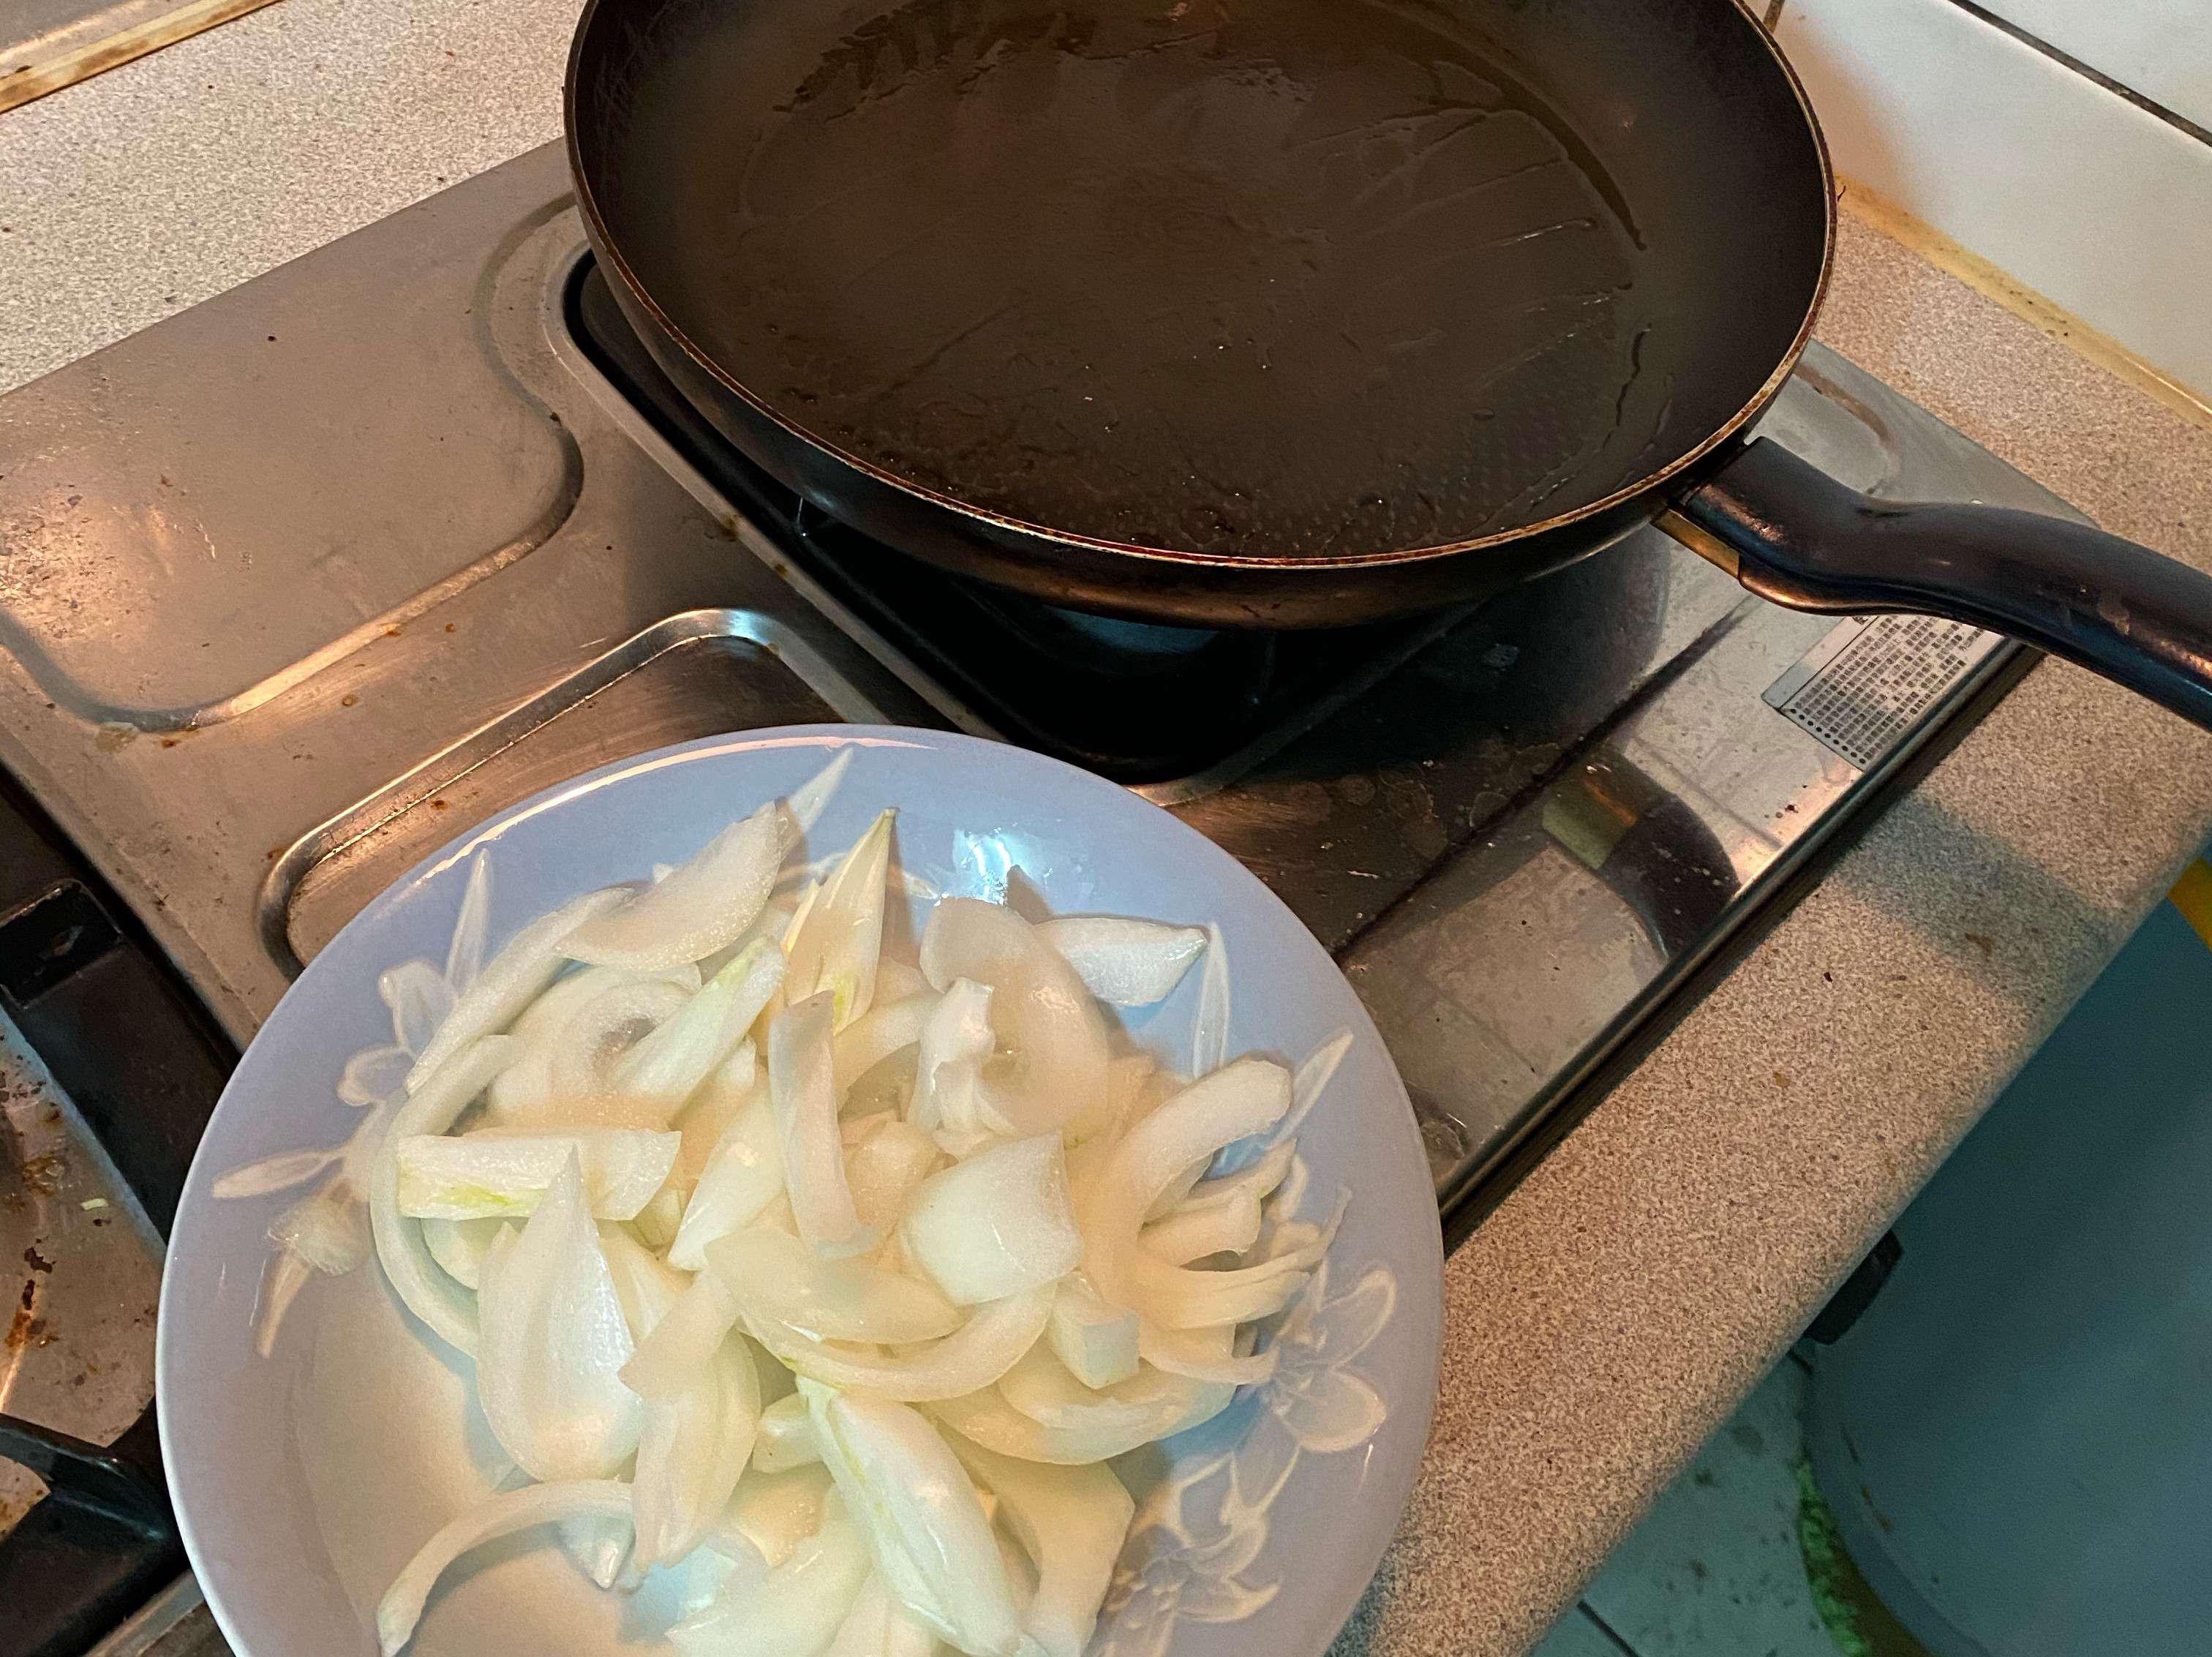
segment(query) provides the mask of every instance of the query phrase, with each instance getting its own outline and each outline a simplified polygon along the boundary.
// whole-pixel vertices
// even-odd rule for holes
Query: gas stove
[[[0,1270],[24,1269],[0,1384],[1,1646],[12,1652],[219,1653],[167,1526],[149,1414],[151,1285],[181,1173],[227,1067],[298,971],[374,892],[442,842],[524,795],[617,756],[728,728],[838,718],[955,727],[1055,752],[1134,786],[1246,861],[1339,957],[1395,1053],[1420,1116],[1448,1239],[1460,1238],[1870,819],[2027,669],[2027,654],[1971,630],[1916,617],[1837,623],[1766,606],[1656,530],[1474,609],[1332,634],[1228,635],[1103,621],[997,594],[913,564],[824,519],[724,447],[668,387],[608,301],[549,145],[0,399]],[[1848,363],[1815,345],[1760,429],[1861,489],[2067,511],[2061,503]]]

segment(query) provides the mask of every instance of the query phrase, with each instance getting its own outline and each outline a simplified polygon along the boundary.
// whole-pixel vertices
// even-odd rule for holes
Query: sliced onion
[[[1192,1162],[1211,1156],[1224,1145],[1274,1124],[1290,1107],[1290,1076],[1278,1064],[1247,1057],[1212,1073],[1139,1121],[1121,1142],[1086,1195],[1083,1221],[1086,1247],[1085,1268],[1100,1293],[1109,1303],[1138,1311],[1170,1326],[1192,1326],[1170,1315],[1167,1302],[1188,1287],[1183,1280],[1206,1275],[1153,1261],[1138,1246],[1138,1228],[1147,1209]],[[1207,1316],[1200,1323],[1229,1321]]]
[[[1227,1324],[1199,1330],[1168,1331],[1146,1324],[1140,1332],[1139,1345],[1144,1362],[1164,1372],[1198,1380],[1236,1386],[1261,1383],[1273,1377],[1279,1355],[1273,1349],[1246,1354],[1237,1352],[1238,1327]]]
[[[1173,1376],[1171,1391],[1161,1391],[1146,1412],[1048,1426],[1015,1409],[996,1388],[931,1404],[930,1412],[942,1423],[970,1441],[1006,1456],[1055,1465],[1072,1465],[1103,1461],[1203,1423],[1228,1406],[1236,1395],[1233,1386],[1205,1385]]]
[[[841,1098],[864,1075],[889,1057],[919,1042],[939,998],[924,984],[922,993],[894,1001],[881,995],[879,983],[878,1000],[866,1014],[837,1030],[833,1045],[834,1069]]]
[[[878,962],[876,1000],[878,1006],[887,1006],[912,998],[933,994],[927,979],[916,966],[887,956]]]
[[[799,1376],[897,1401],[919,1402],[956,1397],[992,1384],[1036,1342],[1049,1315],[1053,1292],[1044,1286],[977,1309],[960,1329],[938,1341],[904,1354],[881,1355],[850,1344],[816,1341],[746,1307],[744,1318],[755,1337]]]
[[[801,1380],[818,1445],[847,1506],[862,1525],[878,1573],[892,1596],[936,1633],[973,1657],[1013,1657],[1022,1638],[1019,1617],[996,1543],[975,1485],[928,1418],[905,1404],[847,1394]]]
[[[680,1145],[679,1134],[606,1128],[552,1136],[506,1129],[488,1129],[462,1136],[412,1135],[398,1139],[397,1196],[402,1215],[416,1219],[466,1220],[524,1217],[534,1211],[555,1177],[572,1157],[580,1163],[587,1203],[596,1218],[632,1219],[666,1180]]]
[[[812,1340],[846,1340],[890,1344],[909,1344],[946,1336],[961,1325],[960,1313],[945,1296],[918,1279],[852,1260],[823,1260],[795,1237],[767,1228],[752,1228],[734,1233],[708,1246],[708,1267],[750,1319],[762,1317]]]
[[[909,1257],[958,1305],[997,1301],[1036,1285],[1052,1282],[1075,1268],[1083,1257],[1083,1243],[1072,1212],[1060,1136],[1054,1132],[1009,1142],[979,1152],[925,1180],[910,1198],[900,1231]]]
[[[469,1220],[424,1220],[421,1234],[434,1260],[450,1276],[472,1292],[480,1287],[482,1264],[495,1239],[509,1226],[500,1219],[472,1219]]]
[[[613,1479],[538,1483],[489,1497],[443,1526],[426,1542],[393,1581],[379,1604],[375,1620],[383,1657],[394,1657],[410,1640],[437,1580],[460,1556],[489,1542],[539,1526],[572,1520],[628,1520],[632,1492],[629,1484]]]
[[[785,1191],[785,1174],[778,1126],[767,1087],[763,1085],[732,1120],[716,1143],[692,1193],[668,1257],[671,1263],[684,1270],[703,1270],[706,1244],[752,1221]]]
[[[894,811],[884,811],[875,820],[825,879],[803,925],[799,928],[790,948],[791,984],[787,996],[794,1001],[826,990],[834,996],[835,1026],[841,1029],[868,1012],[873,1000],[883,929]]]
[[[725,1550],[753,1550],[771,1567],[783,1564],[804,1539],[816,1532],[823,1523],[828,1503],[836,1499],[829,1471],[817,1463],[775,1474],[750,1470],[744,1476],[721,1520],[705,1539],[705,1545]]]
[[[557,1033],[568,1024],[583,1007],[613,987],[645,981],[663,981],[684,992],[696,992],[702,980],[696,965],[680,963],[657,972],[641,974],[623,968],[577,966],[558,978],[514,1019],[511,1033],[526,1042],[534,1044]]]
[[[870,1551],[860,1527],[842,1510],[825,1510],[819,1528],[797,1543],[787,1556],[760,1581],[732,1583],[709,1607],[673,1625],[667,1637],[681,1651],[696,1657],[787,1657],[818,1652],[839,1628],[871,1570]]]
[[[624,1386],[650,1402],[674,1401],[708,1366],[738,1323],[738,1305],[713,1273],[703,1273],[686,1286],[666,1313],[640,1340],[635,1354],[619,1373]]]
[[[871,1120],[847,1124],[845,1159],[848,1183],[865,1234],[881,1238],[899,1224],[911,1198],[942,1160],[935,1140],[897,1117],[885,1114]]]
[[[823,1252],[850,1249],[862,1243],[862,1228],[845,1174],[842,1148],[838,1131],[831,1044],[835,999],[827,991],[793,1004],[775,1018],[769,1030],[769,1081],[786,1182],[799,1235],[809,1247]]]
[[[955,978],[927,1016],[921,1033],[915,1087],[906,1114],[915,1126],[951,1140],[951,1147],[964,1151],[983,1135],[977,1098],[982,1067],[994,1050],[996,1037],[990,1021],[991,988],[970,979]]]
[[[584,1197],[580,1169],[572,1157],[518,1235],[496,1240],[484,1264],[479,1301],[482,1326],[477,1367],[477,1397],[487,1423],[507,1455],[530,1476],[545,1481],[599,1477],[619,1467],[635,1448],[641,1421],[639,1400],[618,1379],[635,1347],[631,1331]]]
[[[723,1513],[751,1455],[761,1407],[758,1377],[741,1337],[722,1342],[689,1384],[671,1399],[647,1402],[638,1445],[634,1496],[636,1563],[642,1569],[675,1562],[690,1552]]]
[[[797,838],[811,833],[850,768],[858,746],[844,745],[815,775],[790,792],[784,803]]]
[[[780,802],[773,802],[722,832],[668,876],[577,925],[562,941],[562,951],[576,959],[645,972],[700,959],[735,940],[747,929],[764,905],[787,848],[784,813]]]
[[[1108,1306],[1080,1272],[1064,1277],[1057,1286],[1048,1334],[1049,1347],[1068,1370],[1086,1386],[1103,1389],[1135,1375],[1139,1358],[1139,1320],[1134,1313]]]
[[[459,998],[410,1071],[405,1084],[410,1094],[422,1091],[434,1073],[472,1039],[502,1030],[551,983],[567,963],[559,946],[567,933],[621,901],[623,893],[615,888],[586,893],[526,926],[487,963]]]
[[[675,1124],[684,1138],[670,1183],[687,1199],[702,1175],[714,1150],[737,1116],[752,1100],[756,1087],[763,1085],[756,1042],[748,1038],[718,1067],[684,1110]]]
[[[997,1499],[999,1520],[1012,1532],[1036,1567],[1036,1584],[1024,1617],[1024,1631],[1046,1657],[1084,1657],[1134,1512],[1134,1503],[1115,1475],[1103,1465],[1052,1467],[996,1454],[969,1441],[955,1438],[951,1447],[970,1474]]]
[[[752,1023],[784,981],[785,962],[774,941],[757,938],[672,1014],[640,1039],[613,1063],[611,1089],[625,1097],[651,1100],[662,1110],[662,1121],[671,1119],[707,1079],[744,1043]]]
[[[933,1657],[939,1646],[933,1632],[907,1612],[884,1586],[880,1575],[872,1575],[822,1657]]]
[[[1054,1129],[1094,1112],[1103,1097],[1108,1049],[1097,1004],[1066,962],[1012,910],[973,899],[951,898],[939,902],[932,911],[921,943],[921,967],[940,990],[962,978],[992,986],[991,1020],[1004,1051],[984,1064],[981,1101],[988,1124],[1008,1135],[1030,1135]]]
[[[1216,1198],[1187,1200],[1166,1217],[1146,1225],[1139,1233],[1139,1246],[1149,1255],[1166,1264],[1178,1266],[1218,1254],[1243,1252],[1253,1246],[1261,1233],[1261,1211],[1259,1196],[1247,1192],[1232,1192]]]
[[[688,1277],[669,1267],[621,1224],[602,1221],[597,1227],[604,1258],[634,1343],[647,1338],[677,1306],[690,1284]]]
[[[1042,940],[1071,966],[1091,994],[1112,1006],[1139,1007],[1157,1003],[1170,994],[1207,946],[1206,929],[1127,917],[1098,916],[1060,917],[1046,921],[1036,929]]]
[[[579,1008],[562,1027],[546,1037],[547,1078],[553,1108],[613,1093],[612,1073],[617,1061],[654,1027],[676,1016],[694,996],[663,978],[651,977],[613,984]],[[664,1125],[665,1115],[651,1125]]]
[[[751,1458],[755,1468],[766,1474],[821,1462],[821,1453],[804,1398],[795,1391],[763,1408]]]
[[[409,1310],[438,1337],[465,1354],[476,1351],[478,1329],[477,1307],[435,1264],[422,1240],[419,1224],[400,1215],[398,1201],[397,1141],[411,1134],[446,1132],[505,1065],[514,1049],[512,1038],[487,1035],[456,1051],[395,1113],[369,1174],[369,1209],[375,1248],[387,1278]]]

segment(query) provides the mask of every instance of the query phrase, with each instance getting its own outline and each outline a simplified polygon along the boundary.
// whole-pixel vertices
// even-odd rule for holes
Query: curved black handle
[[[2200,726],[2212,730],[2212,576],[2087,526],[2026,512],[1984,507],[1885,503],[1850,489],[1770,439],[1752,441],[1713,478],[1680,499],[1675,510],[1695,533],[1684,537],[1762,597],[1798,609],[1843,612],[1900,611],[1939,614],[2021,638],[2146,696]]]

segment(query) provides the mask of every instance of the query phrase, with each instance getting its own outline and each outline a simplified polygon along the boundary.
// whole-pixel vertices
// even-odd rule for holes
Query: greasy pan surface
[[[1625,527],[1622,509],[1695,460],[1765,402],[1802,343],[1821,289],[1830,228],[1824,158],[1799,92],[1768,40],[1732,0],[593,0],[571,61],[570,136],[587,218],[630,311],[686,360],[678,378],[749,450],[819,497],[826,466],[848,468],[861,518],[887,487],[936,515],[917,535],[892,521],[890,539],[947,563],[945,522],[972,519],[982,575],[1062,555],[1093,584],[1120,553],[1133,587],[1171,589],[1198,573],[1451,559],[1467,573],[1425,572],[1423,600],[1487,591],[1515,574],[1474,556],[1541,527],[1557,564],[1567,519],[1587,519],[1591,545]]]

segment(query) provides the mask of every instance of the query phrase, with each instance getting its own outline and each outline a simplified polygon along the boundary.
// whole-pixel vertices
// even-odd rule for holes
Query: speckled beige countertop
[[[1403,1529],[1339,1654],[1505,1654],[1533,1642],[1672,1475],[1769,1366],[2146,913],[2212,828],[2212,739],[2069,667],[2040,666],[1481,1227],[1448,1263],[1445,1376],[1433,1440]],[[571,0],[283,0],[283,3],[0,119],[0,390],[9,387],[555,136]],[[1822,338],[2115,530],[2212,569],[2212,438],[1849,216]]]

